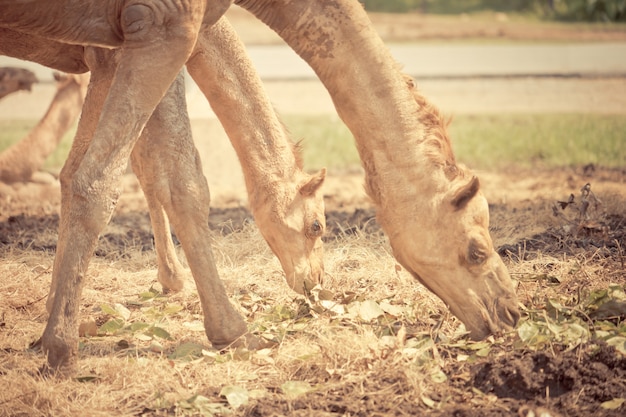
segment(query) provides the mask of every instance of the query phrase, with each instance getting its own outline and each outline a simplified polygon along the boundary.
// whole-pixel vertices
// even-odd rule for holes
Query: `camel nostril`
[[[521,315],[518,308],[516,306],[511,308],[508,307],[504,309],[503,321],[508,325],[510,325],[512,328],[515,327],[519,320]]]

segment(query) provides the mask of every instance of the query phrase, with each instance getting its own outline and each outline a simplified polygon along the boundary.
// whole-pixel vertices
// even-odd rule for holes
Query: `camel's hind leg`
[[[158,132],[159,122],[154,120],[153,114],[131,155],[132,167],[140,182],[148,207],[154,235],[158,269],[157,278],[162,287],[164,292],[179,291],[183,289],[186,273],[178,258],[171,236],[170,224],[164,208],[159,199],[159,190],[168,187],[167,178],[161,178],[164,172],[154,172],[156,168],[149,159],[151,151],[150,146],[155,146],[158,139],[154,139],[155,135],[167,135],[168,132]],[[159,111],[157,107],[155,114]]]
[[[76,169],[67,169],[72,172],[70,184],[64,191],[64,197],[70,199],[62,214],[63,218],[59,233],[58,259],[55,263],[54,294],[50,316],[42,337],[42,345],[48,356],[48,363],[52,367],[71,371],[75,364],[78,345],[78,317],[81,293],[88,264],[98,237],[111,216],[119,194],[121,175],[125,171],[132,148],[152,113],[190,54],[196,39],[201,21],[193,10],[188,13],[179,11],[167,16],[172,26],[164,27],[152,23],[149,12],[143,26],[133,24],[148,11],[142,5],[132,5],[122,11],[122,24],[130,23],[124,46],[120,51],[119,62],[92,139]],[[164,10],[153,10],[155,14]],[[131,32],[138,28],[142,29],[138,32]]]
[[[208,221],[210,197],[207,183],[202,171],[200,159],[193,142],[185,103],[183,78],[181,73],[153,114],[132,154],[133,166],[140,180],[146,196],[151,203],[151,215],[157,214],[157,227],[162,230],[155,230],[158,251],[168,247],[169,254],[159,254],[159,258],[169,258],[168,263],[175,258],[163,209],[170,219],[184,250],[197,286],[205,320],[205,328],[209,340],[218,348],[228,345],[247,332],[247,325],[230,303],[217,272],[212,252]]]

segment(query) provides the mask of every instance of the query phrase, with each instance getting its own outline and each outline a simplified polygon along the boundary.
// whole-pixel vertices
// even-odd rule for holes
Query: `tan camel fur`
[[[455,163],[444,128],[438,115],[408,84],[372,27],[360,4],[354,0],[301,1],[281,0],[237,1],[278,32],[295,51],[312,66],[331,94],[339,114],[354,134],[366,174],[367,189],[377,206],[379,221],[388,235],[396,257],[413,275],[444,300],[464,323],[473,338],[479,338],[511,328],[517,321],[519,314],[512,283],[504,265],[493,248],[488,231],[488,208],[476,178]],[[213,24],[229,5],[229,1],[220,2],[159,0],[129,1],[82,1],[79,5],[69,0],[48,1],[14,2],[0,0],[0,26],[43,38],[74,44],[119,48],[119,64],[103,105],[99,121],[92,123],[92,139],[88,149],[73,151],[64,170],[70,180],[66,185],[68,202],[63,213],[55,269],[59,278],[50,318],[42,339],[51,367],[72,364],[76,352],[76,319],[85,270],[91,251],[115,204],[121,172],[145,124],[181,68],[192,54],[201,27]],[[231,341],[241,328],[231,325],[228,311],[204,312],[218,323],[219,332],[212,341]],[[187,220],[167,212],[176,229],[175,219],[192,238],[195,229]],[[218,275],[211,273],[211,285],[219,286]],[[185,251],[194,245],[187,240],[182,242]]]
[[[305,278],[317,283],[323,271],[320,237],[324,228],[323,200],[319,189],[325,172],[311,176],[301,171],[299,159],[282,126],[274,114],[260,87],[260,82],[232,31],[225,21],[205,30],[204,36],[219,44],[227,39],[230,48],[208,48],[201,54],[194,54],[194,65],[201,70],[204,80],[217,77],[224,77],[221,83],[206,90],[209,99],[233,141],[243,165],[250,193],[251,206],[260,229],[285,267],[288,283],[296,290],[302,292]],[[171,99],[167,96],[152,116],[133,151],[131,159],[149,204],[159,259],[159,280],[165,288],[177,290],[182,287],[183,270],[175,254],[162,201],[167,201],[169,206],[176,192],[183,194],[174,200],[186,198],[201,206],[209,201],[190,194],[188,189],[174,190],[182,185],[187,188],[196,177],[202,177],[198,158],[192,142],[184,104],[183,89],[179,87]],[[104,95],[112,78],[116,56],[116,52],[90,48],[86,53],[92,73],[90,88],[90,99],[86,103],[76,140],[62,179],[67,177],[67,167],[72,166],[73,154],[87,147],[90,127],[85,125],[98,114],[97,103]],[[237,319],[226,299],[202,303],[227,312],[219,314],[229,321],[228,325],[240,333],[246,330]],[[215,338],[215,327],[223,324],[224,319],[215,320],[216,313],[211,311],[206,313],[207,333],[215,345],[220,346],[220,340]],[[198,214],[198,223],[206,224],[206,210],[195,206],[190,209]],[[226,111],[225,107],[232,104],[245,105],[244,111],[236,113]],[[54,281],[47,305],[52,309],[56,285]],[[0,49],[16,57],[16,52],[0,42]],[[193,259],[212,259],[205,254],[187,255]],[[245,89],[246,95],[232,94],[235,88]],[[181,217],[194,224],[193,217],[189,212]],[[197,168],[196,172],[180,175],[190,167]],[[215,290],[203,291],[199,283],[199,294],[211,294]],[[177,153],[176,164],[172,164],[172,153]],[[60,238],[58,251],[62,251],[63,243]],[[76,53],[83,54],[82,48],[77,48]],[[212,62],[220,62],[219,70],[216,66]],[[165,206],[165,211],[176,209]],[[262,210],[255,209],[262,204]]]
[[[322,195],[319,189],[324,177],[324,170],[312,177],[301,170],[301,162],[262,90],[260,80],[253,70],[241,44],[225,21],[207,29],[203,35],[219,45],[228,42],[229,48],[208,48],[201,54],[194,53],[194,66],[203,71],[200,84],[212,104],[232,140],[243,166],[256,223],[283,264],[289,285],[296,291],[303,292],[305,281],[318,282],[323,273],[321,238],[325,225]],[[174,200],[186,198],[198,205],[190,208],[199,223],[205,223],[208,200],[190,194],[186,188],[199,177],[203,180],[197,154],[192,142],[184,104],[183,89],[179,88],[157,108],[132,153],[133,168],[138,175],[148,202],[155,235],[159,268],[159,280],[166,289],[178,290],[182,287],[184,272],[177,258],[170,238],[168,218],[163,211],[180,210],[169,201],[178,194],[186,193]],[[68,177],[66,168],[72,164],[73,154],[88,146],[88,123],[95,124],[103,96],[111,82],[117,57],[115,52],[90,48],[86,52],[93,79],[75,142],[62,179]],[[234,330],[235,335],[228,335],[232,340],[245,331],[245,325],[225,300],[216,299],[201,281],[198,285],[200,297],[211,301],[202,303],[226,310],[231,315],[217,322],[213,311],[204,311],[208,337],[218,347],[226,343],[216,337],[224,322]],[[83,49],[47,43],[47,47],[59,46],[70,60],[78,61],[77,54],[83,54]],[[19,57],[20,52],[0,40],[0,52]],[[47,307],[52,309],[58,274],[54,275]],[[205,254],[187,254],[188,259],[213,259]],[[52,64],[44,58],[39,59],[30,50],[30,58],[44,64]],[[224,111],[230,106],[244,106],[241,112]],[[212,87],[207,81],[220,77],[220,82]],[[212,271],[205,265],[199,265],[195,270]],[[235,94],[235,88],[245,91],[246,95]],[[180,218],[194,219],[190,212]],[[64,247],[60,237],[57,253]],[[205,209],[200,208],[203,202],[207,203]],[[248,340],[252,347],[257,342]],[[190,65],[191,75],[196,74]],[[176,227],[179,236],[182,228]]]
[[[83,100],[89,79],[87,74],[80,75],[55,73],[54,77],[57,81],[57,91],[49,107],[44,116],[30,132],[21,140],[0,153],[0,181],[7,183],[29,181],[35,172],[41,169],[46,159],[56,148],[67,131],[77,120],[82,108]]]
[[[487,201],[481,193],[478,180],[467,170],[456,164],[445,128],[446,124],[436,109],[417,93],[412,82],[408,82],[375,31],[361,5],[355,0],[301,1],[277,0],[270,1],[236,0],[235,3],[249,10],[273,29],[312,67],[329,92],[340,116],[354,135],[366,174],[366,190],[377,206],[377,218],[388,236],[396,259],[422,283],[441,298],[464,324],[472,337],[477,339],[512,328],[519,318],[517,300],[508,271],[494,248],[488,231],[489,217]]]
[[[226,20],[222,19],[204,32],[188,64],[188,69],[211,103],[217,103],[214,108],[239,156],[249,192],[250,205],[260,230],[281,262],[289,287],[303,294],[306,281],[310,287],[321,281],[323,273],[321,236],[325,227],[323,201],[320,187],[325,175],[324,169],[313,176],[303,173],[300,158],[264,93],[260,80],[246,54],[243,46]],[[40,168],[45,158],[62,137],[62,132],[79,111],[74,95],[64,92],[70,85],[62,85],[45,117],[27,137],[0,155],[0,181],[25,181],[34,170]],[[183,283],[184,270],[176,258],[166,220],[158,220],[162,217],[152,210],[151,217],[155,233],[159,263],[159,280],[166,290],[181,290]],[[46,65],[67,68],[82,59],[83,49],[47,41],[43,57],[34,54],[38,39],[32,39],[27,52],[30,59]],[[16,48],[12,32],[0,29],[0,53],[19,57],[25,51],[21,48]],[[228,110],[242,105],[245,111],[235,112]],[[50,51],[57,49],[53,62],[49,61]],[[64,55],[69,63],[60,62],[59,55]],[[87,69],[84,63],[78,67],[83,71]],[[206,41],[209,36],[215,46]]]
[[[37,83],[38,81],[34,73],[26,69],[9,67],[2,67],[0,70],[0,100],[8,95],[21,90],[31,91],[32,87],[32,84]]]

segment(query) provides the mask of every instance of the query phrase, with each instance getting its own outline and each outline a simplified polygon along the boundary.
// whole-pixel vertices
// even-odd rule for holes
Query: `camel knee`
[[[197,30],[204,11],[203,2],[198,0],[181,3],[168,0],[163,0],[156,2],[129,2],[123,10],[120,17],[120,29],[126,41],[153,41],[155,35],[166,38],[174,36],[189,40],[189,45],[193,46],[197,34]]]
[[[82,225],[85,229],[84,232],[99,234],[110,219],[121,193],[120,187],[110,178],[99,177],[97,178],[91,178],[85,175],[81,175],[81,171],[77,171],[70,180],[70,190],[71,198],[69,210],[72,221]]]

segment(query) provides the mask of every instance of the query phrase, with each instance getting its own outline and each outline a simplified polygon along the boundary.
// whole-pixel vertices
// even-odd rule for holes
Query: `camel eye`
[[[317,220],[314,220],[309,229],[309,231],[308,235],[311,237],[318,237],[322,235],[323,233],[323,228],[320,222],[316,219]]]
[[[473,239],[470,243],[468,251],[468,261],[473,264],[481,264],[487,259],[488,255],[486,250],[479,243],[474,240]]]

